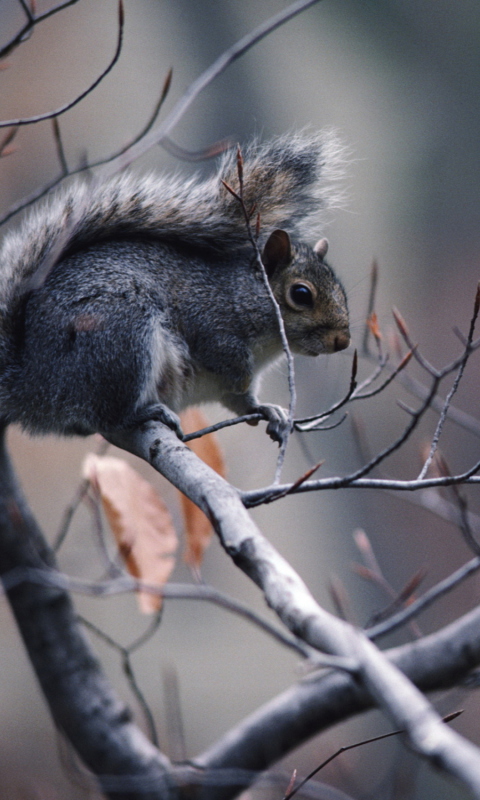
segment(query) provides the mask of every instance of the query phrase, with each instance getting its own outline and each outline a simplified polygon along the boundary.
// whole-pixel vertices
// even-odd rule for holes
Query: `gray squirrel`
[[[86,434],[115,432],[155,419],[170,425],[181,436],[178,412],[190,405],[217,400],[237,415],[259,412],[268,420],[267,431],[274,440],[282,441],[288,417],[279,406],[259,403],[256,397],[259,373],[282,353],[278,321],[248,234],[242,207],[222,182],[238,189],[237,156],[232,150],[223,155],[217,174],[205,180],[163,176],[138,177],[130,172],[105,182],[76,182],[30,214],[19,229],[6,235],[0,255],[0,419],[6,424],[16,422],[32,433]],[[345,349],[350,342],[346,292],[325,259],[327,240],[321,239],[313,249],[300,239],[315,233],[313,218],[331,204],[342,155],[334,134],[290,134],[264,144],[254,141],[243,151],[243,196],[245,207],[260,218],[258,243],[270,285],[280,308],[291,352],[315,356]]]

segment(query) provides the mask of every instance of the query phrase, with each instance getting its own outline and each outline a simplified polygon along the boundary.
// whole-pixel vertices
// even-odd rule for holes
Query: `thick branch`
[[[397,727],[405,730],[412,746],[434,764],[469,787],[475,797],[480,798],[480,751],[446,726],[425,698],[399,670],[357,629],[323,610],[315,601],[305,585],[290,566],[263,537],[242,505],[237,491],[196,457],[169,429],[158,423],[147,423],[141,429],[108,437],[110,441],[146,460],[189,497],[209,516],[224,548],[234,561],[262,590],[266,601],[290,630],[313,647],[331,654],[352,659],[359,663],[358,678],[372,700],[386,712]]]
[[[253,774],[266,770],[276,761],[309,739],[337,723],[372,707],[372,699],[356,680],[346,674],[331,673],[309,678],[290,688],[250,715],[211,748],[193,761],[205,771],[238,770],[238,780],[249,771]],[[477,608],[438,632],[413,643],[386,651],[385,655],[424,691],[444,690],[458,684],[480,663],[480,609]],[[229,800],[238,790],[239,783],[222,786],[209,795],[209,800]]]
[[[168,762],[131,721],[130,712],[113,692],[79,626],[69,595],[60,588],[47,585],[22,583],[6,592],[27,650],[56,724],[66,735],[85,763],[97,775],[106,777],[100,783],[109,797],[125,800],[162,800],[168,796],[166,780]],[[54,558],[32,516],[16,480],[4,447],[4,432],[2,430],[0,448],[0,545],[2,573],[18,568],[55,568]],[[145,780],[156,786],[155,792],[147,793],[140,791]],[[120,787],[126,787],[127,776],[135,790],[120,792]],[[142,782],[136,786],[135,777]]]

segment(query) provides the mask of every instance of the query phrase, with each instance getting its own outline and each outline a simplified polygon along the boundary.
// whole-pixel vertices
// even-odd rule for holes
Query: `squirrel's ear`
[[[265,245],[262,255],[262,261],[265,267],[269,279],[278,267],[286,266],[291,260],[292,256],[290,238],[287,232],[278,228],[272,232]]]
[[[323,238],[318,241],[314,247],[314,252],[323,260],[328,250],[329,244],[327,238]]]

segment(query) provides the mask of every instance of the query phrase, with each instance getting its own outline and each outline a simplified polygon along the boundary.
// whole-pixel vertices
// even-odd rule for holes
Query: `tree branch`
[[[23,26],[12,38],[9,42],[0,49],[0,59],[4,58],[20,45],[30,34],[34,27],[44,20],[70,6],[76,4],[79,0],[65,0],[43,13],[36,15],[27,12],[27,8],[23,3],[24,10],[28,19]]]
[[[192,761],[207,772],[235,769],[249,771],[254,775],[266,770],[282,757],[312,737],[328,729],[333,725],[373,707],[373,700],[355,678],[344,674],[330,672],[305,679],[285,691],[248,716],[211,747]],[[453,623],[419,641],[385,651],[384,655],[424,692],[431,692],[457,686],[480,662],[480,609],[476,608]],[[230,800],[240,788],[237,782],[208,792],[208,800]],[[243,788],[255,779],[247,776]]]
[[[3,121],[0,122],[0,128],[26,126],[50,119],[57,118],[75,106],[91,93],[109,73],[113,68],[119,59],[122,47],[123,39],[124,18],[123,5],[122,0],[119,0],[118,11],[119,25],[117,45],[114,55],[107,67],[95,80],[91,85],[73,100],[53,111],[30,117]]]
[[[290,566],[263,537],[243,507],[238,492],[199,459],[178,439],[173,431],[158,423],[148,422],[139,429],[108,436],[109,441],[147,461],[202,509],[210,519],[225,550],[235,563],[262,591],[266,602],[292,632],[312,647],[331,654],[358,661],[360,666],[357,678],[372,700],[381,707],[397,727],[404,729],[413,748],[436,766],[462,781],[476,798],[480,798],[480,751],[445,725],[426,699],[396,667],[356,628],[328,613],[317,604],[303,582]]]
[[[111,161],[103,173],[103,177],[113,174],[123,169],[144,154],[155,145],[160,144],[163,138],[168,136],[193,102],[206,87],[230,65],[256,44],[276,29],[321,0],[297,0],[282,11],[266,20],[224,52],[195,80],[181,97],[173,109],[161,125],[133,145],[118,158]]]
[[[44,584],[35,585],[22,583],[6,591],[25,645],[56,725],[64,732],[85,763],[96,775],[117,776],[117,787],[127,777],[154,781],[157,788],[154,794],[121,793],[122,800],[162,800],[168,796],[166,778],[169,763],[132,722],[130,713],[113,692],[80,628],[69,595],[62,589]],[[12,469],[4,444],[4,431],[2,429],[0,447],[0,539],[2,574],[17,568],[55,569],[54,558],[27,506]],[[113,800],[119,797],[116,791],[106,793]],[[101,786],[105,789],[108,781],[100,779]]]

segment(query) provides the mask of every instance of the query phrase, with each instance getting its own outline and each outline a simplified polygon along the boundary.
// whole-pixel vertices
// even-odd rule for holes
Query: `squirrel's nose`
[[[337,352],[341,350],[345,349],[349,346],[350,342],[350,336],[349,332],[340,332],[335,335],[334,344],[334,351]]]

